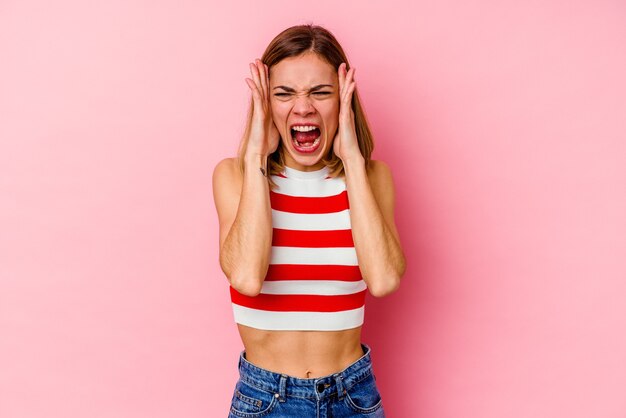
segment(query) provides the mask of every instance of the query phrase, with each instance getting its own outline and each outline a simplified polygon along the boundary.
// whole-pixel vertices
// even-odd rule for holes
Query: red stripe
[[[346,189],[340,193],[334,196],[318,197],[312,197],[290,196],[270,191],[271,207],[276,210],[293,213],[312,214],[333,213],[349,209],[349,204]]]
[[[354,244],[351,229],[319,231],[315,230],[310,231],[300,230],[289,230],[273,228],[272,246],[302,247],[316,248],[335,247],[354,247]]]
[[[270,264],[268,270],[265,281],[292,280],[329,280],[352,281],[358,281],[362,279],[362,275],[358,266],[332,265],[312,265],[282,264]]]
[[[289,311],[334,312],[354,309],[364,306],[365,296],[365,290],[352,294],[346,295],[296,295],[290,294],[286,295],[264,294],[260,294],[254,297],[247,296],[240,293],[230,286],[231,301],[236,304],[250,308],[271,311]]]

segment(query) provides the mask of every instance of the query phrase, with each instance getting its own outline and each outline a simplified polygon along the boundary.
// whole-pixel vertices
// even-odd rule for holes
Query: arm
[[[384,296],[398,289],[401,277],[405,271],[405,260],[400,244],[397,230],[394,221],[394,192],[391,174],[387,165],[379,161],[371,161],[367,170],[365,164],[365,159],[360,151],[355,128],[355,116],[351,104],[356,82],[354,78],[355,68],[346,71],[346,63],[341,63],[338,69],[338,77],[340,88],[340,97],[339,126],[334,139],[333,149],[336,155],[342,160],[345,171],[347,191],[350,203],[350,213],[352,232],[360,270],[371,294],[378,297]]]
[[[406,269],[406,264],[394,219],[394,189],[391,173],[387,165],[380,161],[371,160],[369,172],[366,168],[362,157],[344,161],[344,166],[346,174],[346,183],[350,205],[350,213],[353,237],[361,271],[370,292],[373,296],[381,297],[391,293],[398,289],[400,280]]]
[[[266,159],[258,157],[247,157],[245,163],[245,175],[241,175],[236,159],[228,158],[221,161],[215,168],[213,175],[213,190],[215,203],[218,214],[220,229],[219,239],[220,245],[219,262],[232,287],[241,293],[250,296],[256,296],[260,291],[268,268],[271,251],[272,229],[268,181],[260,172],[259,167],[266,169]]]
[[[244,295],[255,296],[260,293],[268,269],[271,253],[272,233],[271,210],[269,194],[269,185],[264,173],[268,173],[267,166],[267,157],[278,148],[279,133],[272,119],[269,102],[269,69],[260,59],[256,59],[254,64],[250,63],[252,79],[245,79],[251,91],[253,102],[253,112],[242,140],[247,146],[243,157],[244,169],[243,177],[239,167],[239,160],[230,158],[223,160],[216,166],[213,176],[213,192],[220,225],[220,265],[233,288]]]

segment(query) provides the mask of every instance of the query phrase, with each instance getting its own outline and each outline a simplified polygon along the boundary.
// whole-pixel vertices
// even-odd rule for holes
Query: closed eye
[[[311,94],[318,95],[324,95],[333,94],[330,92],[315,92]],[[275,96],[286,96],[291,95],[290,93],[275,93]]]

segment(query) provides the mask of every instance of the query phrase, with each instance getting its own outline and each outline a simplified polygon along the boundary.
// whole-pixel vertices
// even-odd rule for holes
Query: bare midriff
[[[347,330],[335,331],[286,331],[264,330],[237,324],[244,346],[246,360],[261,368],[299,378],[315,378],[329,375],[342,370],[364,355],[361,345],[361,326]]]

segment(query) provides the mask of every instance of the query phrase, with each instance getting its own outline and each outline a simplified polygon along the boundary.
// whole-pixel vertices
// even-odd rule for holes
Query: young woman
[[[250,65],[251,78],[245,79],[252,96],[246,129],[236,158],[223,159],[216,167],[213,176],[214,197],[220,225],[220,264],[229,281],[233,313],[245,348],[239,355],[239,379],[235,385],[229,417],[384,417],[381,397],[375,382],[369,347],[360,340],[364,314],[365,291],[379,298],[397,290],[405,268],[405,261],[394,220],[394,189],[389,168],[383,162],[370,159],[373,141],[355,86],[354,68],[350,69],[345,54],[334,36],[323,27],[301,24],[284,30],[270,43],[261,59]]]

